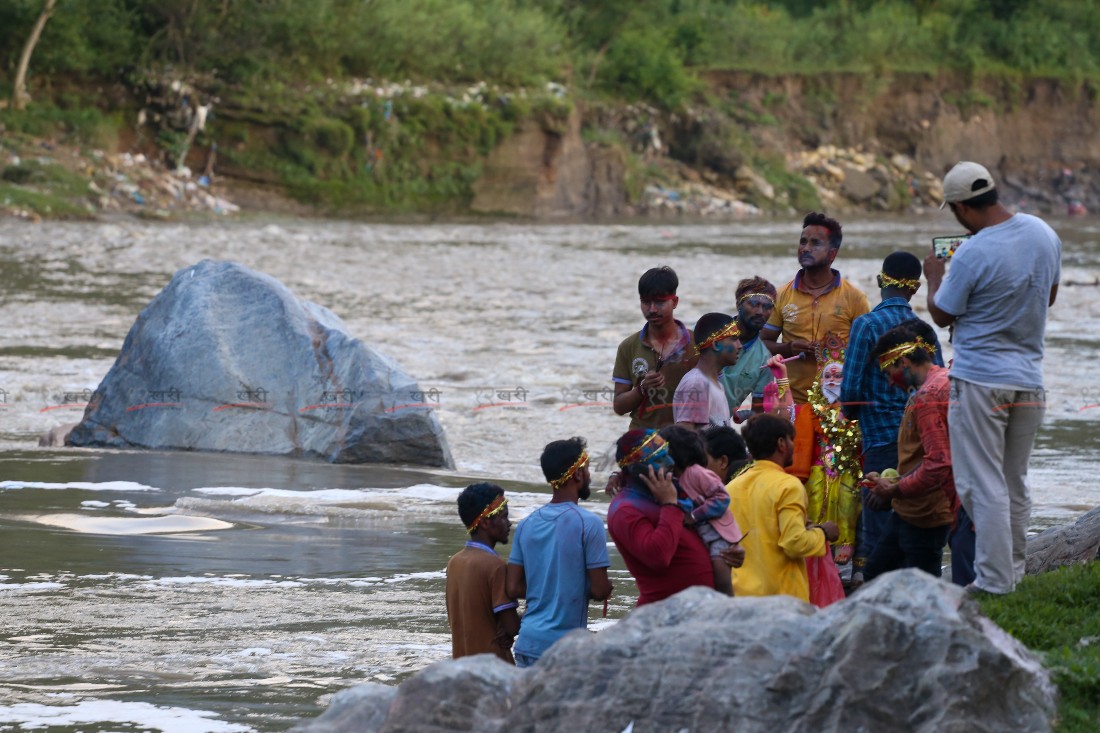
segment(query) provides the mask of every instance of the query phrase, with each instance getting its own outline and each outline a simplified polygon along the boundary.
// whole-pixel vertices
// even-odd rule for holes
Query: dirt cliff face
[[[915,168],[941,176],[960,158],[981,162],[1018,193],[1056,202],[1061,197],[1095,201],[1100,195],[1100,113],[1096,88],[1090,81],[1074,84],[1059,79],[968,79],[964,76],[828,74],[810,77],[777,77],[738,72],[712,73],[707,80],[719,95],[733,97],[775,123],[753,125],[748,132],[762,145],[791,153],[826,145],[862,149],[887,157],[899,153],[912,158]]]
[[[747,149],[785,159],[789,172],[808,176],[823,206],[841,210],[900,210],[912,205],[938,205],[940,177],[961,158],[979,161],[991,169],[1007,203],[1035,210],[1062,213],[1076,204],[1100,212],[1100,111],[1096,89],[1087,82],[1075,84],[1056,79],[1017,80],[917,74],[826,74],[811,76],[773,76],[743,72],[715,72],[706,77],[717,105],[664,116],[656,123],[669,142],[667,154],[673,177],[686,182],[705,180],[774,211],[788,204],[758,192],[768,184],[745,188],[745,178],[752,178]],[[541,218],[607,216],[629,211],[625,187],[626,151],[583,142],[580,128],[611,129],[627,140],[636,132],[624,125],[629,114],[609,114],[606,107],[599,111],[574,112],[563,130],[548,130],[531,120],[489,156],[475,187],[474,211]],[[732,142],[739,137],[752,142],[739,148]],[[865,162],[852,166],[852,156]]]
[[[474,185],[474,198],[470,208],[475,212],[539,218],[596,217],[613,216],[622,212],[626,202],[624,183],[625,163],[619,151],[585,143],[581,135],[581,114],[574,109],[562,130],[547,129],[534,120],[526,121],[517,133],[500,144],[486,159],[481,175]]]

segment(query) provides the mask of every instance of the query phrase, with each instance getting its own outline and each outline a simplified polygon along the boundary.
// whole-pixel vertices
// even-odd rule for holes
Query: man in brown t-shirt
[[[678,277],[669,266],[649,269],[640,279],[638,285],[642,313],[646,321],[640,332],[630,335],[619,345],[612,377],[615,387],[613,407],[616,414],[632,416],[628,429],[659,429],[674,423],[672,404],[674,394],[681,379],[698,361],[691,331],[672,316],[677,304]]]
[[[876,472],[867,473],[865,485],[875,494],[891,500],[893,510],[863,572],[866,580],[898,568],[916,567],[938,577],[942,574],[943,551],[958,505],[953,477],[947,419],[950,391],[947,369],[936,365],[931,359],[936,347],[931,344],[931,328],[914,318],[888,331],[879,338],[871,354],[894,387],[914,391],[905,409],[898,437],[899,478],[884,478]]]
[[[520,625],[516,601],[506,594],[506,564],[494,549],[497,543],[507,544],[511,525],[503,489],[493,484],[481,483],[468,486],[458,497],[458,510],[469,536],[464,548],[451,558],[446,568],[446,610],[452,634],[452,653],[454,658],[483,653],[492,653],[509,663],[514,664],[511,647]]]

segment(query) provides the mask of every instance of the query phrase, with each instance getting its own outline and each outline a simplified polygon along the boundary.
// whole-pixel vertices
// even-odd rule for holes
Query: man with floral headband
[[[913,319],[887,332],[878,340],[872,353],[878,367],[897,391],[911,395],[905,409],[898,436],[899,478],[884,478],[878,473],[866,473],[865,483],[875,495],[891,501],[893,510],[864,570],[866,580],[899,568],[914,567],[940,577],[944,545],[955,519],[958,503],[953,476],[948,421],[950,394],[948,370],[934,363],[932,356],[939,349],[930,342],[934,330],[920,319]]]
[[[694,340],[699,356],[698,364],[684,375],[675,392],[673,402],[673,414],[676,423],[694,429],[700,429],[712,425],[726,425],[730,423],[731,407],[718,380],[719,373],[725,368],[736,364],[742,351],[737,320],[730,316],[722,313],[707,313],[697,321],[694,331]]]
[[[589,600],[605,601],[613,593],[607,570],[610,564],[603,521],[593,513],[577,505],[590,497],[589,457],[584,439],[575,437],[552,442],[545,447],[540,460],[543,472],[554,492],[551,500],[521,521],[516,530],[507,568],[507,593],[514,598],[526,598],[526,609],[514,650],[517,667],[532,666],[550,646],[570,630],[587,628]]]
[[[511,646],[520,626],[516,601],[506,594],[506,565],[494,549],[497,543],[507,544],[511,525],[508,517],[507,500],[501,487],[488,483],[479,483],[468,486],[460,493],[457,501],[459,514],[468,535],[464,548],[449,560],[446,571],[446,610],[452,634],[452,653],[454,658],[483,653],[492,653],[509,663],[514,663]]]
[[[615,496],[608,510],[608,531],[636,582],[639,591],[638,606],[664,599],[692,586],[714,587],[713,569],[706,546],[696,531],[684,523],[684,515],[671,474],[672,460],[668,453],[668,445],[655,430],[630,430],[617,441],[616,457],[624,476],[625,486]],[[734,545],[723,552],[723,559],[731,566],[740,565],[746,555],[740,545]]]
[[[772,371],[764,367],[772,355],[759,334],[773,312],[778,292],[769,281],[758,276],[739,282],[735,292],[738,313],[737,320],[742,351],[736,363],[722,369],[719,379],[727,398],[735,422],[741,422],[749,417],[749,412],[740,413],[736,412],[748,396],[752,395],[751,412],[762,412],[764,392],[768,385],[775,381]]]
[[[854,321],[850,332],[840,396],[844,417],[859,422],[862,434],[863,471],[876,473],[898,466],[898,433],[908,396],[905,392],[895,388],[870,354],[879,338],[896,326],[915,317],[910,301],[919,289],[922,265],[916,256],[904,251],[895,251],[884,259],[878,281],[882,300],[874,309]],[[875,497],[865,486],[862,490],[863,506],[859,521],[858,544],[854,562],[853,584],[857,586],[863,581],[862,568],[878,541],[890,512],[889,503]],[[928,341],[936,349],[931,355],[934,365],[945,366],[934,331]]]

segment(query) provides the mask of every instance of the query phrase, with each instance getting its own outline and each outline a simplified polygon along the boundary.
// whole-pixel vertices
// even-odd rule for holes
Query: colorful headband
[[[881,355],[878,360],[880,369],[884,371],[902,357],[910,354],[919,349],[923,350],[933,355],[936,351],[936,347],[925,342],[922,338],[918,336],[911,342],[906,342],[898,345],[892,348]]]
[[[911,290],[915,292],[920,289],[920,279],[901,279],[890,276],[883,272],[880,272],[879,276],[881,283],[881,287],[885,287],[889,286]]]
[[[775,299],[767,292],[758,291],[756,292],[744,292],[737,300],[737,305],[739,305],[749,298],[755,297],[759,297],[763,298],[774,307],[775,303]]]
[[[582,450],[581,454],[568,470],[559,478],[548,482],[555,491],[571,479],[579,469],[588,464],[589,460],[589,456],[586,451]]]
[[[656,431],[654,431],[643,440],[628,454],[618,461],[619,468],[625,468],[626,466],[639,461],[645,462],[667,451],[668,445],[660,436]],[[643,455],[647,446],[656,439],[660,440],[661,444],[652,449],[648,454]]]
[[[472,534],[483,520],[490,518],[500,513],[507,506],[507,500],[502,494],[496,497],[479,515],[466,530],[467,534]]]
[[[712,346],[718,341],[732,336],[736,336],[740,335],[739,327],[735,320],[731,320],[728,324],[718,331],[713,334],[697,346],[698,351],[701,352]]]

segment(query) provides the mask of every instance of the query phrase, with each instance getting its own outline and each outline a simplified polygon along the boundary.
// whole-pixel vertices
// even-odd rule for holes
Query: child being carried
[[[729,565],[721,559],[722,552],[742,539],[743,535],[729,508],[730,497],[718,475],[707,468],[707,455],[702,437],[695,431],[681,425],[672,425],[661,430],[660,435],[668,442],[670,456],[673,460],[675,481],[684,497],[679,501],[685,510],[684,525],[693,527],[707,546],[714,574],[715,590],[733,596],[732,578]]]

